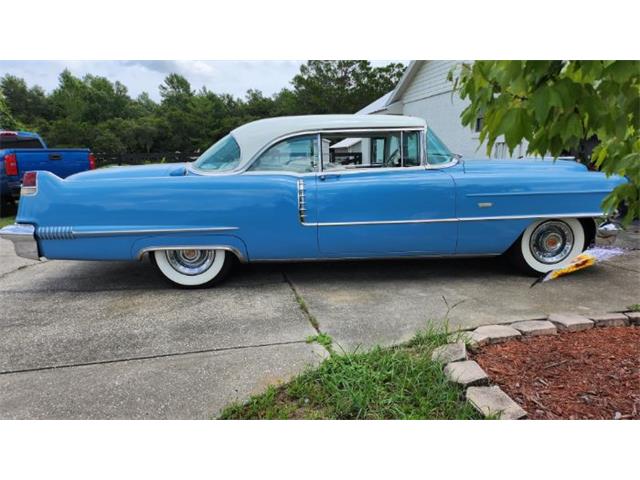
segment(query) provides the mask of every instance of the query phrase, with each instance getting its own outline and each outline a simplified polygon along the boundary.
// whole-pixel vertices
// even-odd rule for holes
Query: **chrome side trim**
[[[586,218],[603,217],[606,215],[602,212],[590,213],[572,213],[550,214],[520,215],[493,216],[475,217],[463,217],[458,219],[461,221],[477,221],[500,220],[509,220],[532,219],[545,219],[568,218]]]
[[[329,222],[303,223],[304,226],[319,227],[349,226],[368,225],[416,224],[436,223],[459,222],[472,222],[483,221],[506,220],[537,219],[576,218],[586,218],[603,217],[606,215],[601,212],[596,213],[579,213],[557,214],[518,215],[495,216],[473,217],[430,219],[400,220],[378,221],[337,222]]]
[[[564,195],[569,194],[573,195],[578,194],[607,194],[611,192],[611,190],[586,190],[584,191],[552,191],[544,192],[546,191],[524,192],[508,192],[486,193],[473,193],[464,195],[467,197],[481,197],[494,196],[498,197],[515,196],[525,196],[548,195]]]
[[[37,236],[44,240],[70,240],[78,238],[88,238],[112,236],[141,235],[169,234],[182,233],[213,233],[238,230],[238,227],[216,227],[194,228],[177,228],[157,229],[131,228],[112,230],[91,230],[68,226],[45,226],[37,228]]]
[[[365,260],[369,261],[382,260],[398,260],[427,259],[450,258],[469,258],[494,257],[502,255],[502,253],[468,254],[420,254],[422,253],[413,254],[409,254],[404,255],[382,256],[372,256],[366,257],[362,256],[324,257],[295,258],[289,259],[264,259],[252,260],[251,263],[284,263],[307,262],[347,261],[354,261]]]
[[[9,240],[13,243],[16,254],[21,257],[35,260],[39,260],[40,258],[37,241],[35,235],[35,226],[28,224],[14,224],[3,227],[0,231],[0,237],[4,239]]]
[[[299,220],[303,225],[306,220],[306,207],[305,198],[304,181],[300,179],[297,182],[297,200]]]
[[[370,225],[382,225],[405,224],[414,224],[437,223],[456,222],[460,219],[452,218],[444,218],[442,219],[430,219],[408,220],[371,221],[345,222],[321,222],[313,224],[309,223],[305,225],[313,225],[321,227],[336,226],[347,226]]]
[[[195,249],[198,250],[214,250],[218,249],[228,251],[236,255],[239,260],[243,263],[247,263],[248,261],[245,255],[239,250],[234,247],[226,245],[177,245],[173,246],[156,246],[146,247],[138,251],[137,257],[140,261],[145,253],[150,253],[151,251],[160,250],[164,251],[171,250]]]

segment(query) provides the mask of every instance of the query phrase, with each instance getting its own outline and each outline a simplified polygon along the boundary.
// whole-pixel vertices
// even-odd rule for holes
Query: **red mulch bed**
[[[507,394],[524,408],[531,419],[640,419],[640,327],[612,327],[608,328],[593,328],[586,331],[560,334],[553,336],[526,337],[519,340],[484,347],[473,357],[489,375],[492,382],[499,385]]]

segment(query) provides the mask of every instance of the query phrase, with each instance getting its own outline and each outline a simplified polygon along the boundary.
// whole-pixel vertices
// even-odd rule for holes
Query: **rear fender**
[[[236,236],[230,235],[218,235],[214,234],[200,235],[186,235],[172,234],[170,235],[159,235],[144,237],[134,242],[131,249],[131,257],[141,259],[145,253],[155,250],[162,250],[187,248],[210,249],[222,249],[233,253],[241,262],[245,263],[249,261],[246,245],[243,240]]]

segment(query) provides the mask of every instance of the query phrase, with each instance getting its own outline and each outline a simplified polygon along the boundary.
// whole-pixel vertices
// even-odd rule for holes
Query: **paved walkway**
[[[529,288],[532,280],[513,271],[509,265],[496,259],[386,261],[313,264],[242,266],[226,283],[214,289],[189,291],[170,288],[156,275],[149,263],[89,262],[33,262],[16,258],[9,242],[0,241],[0,418],[213,418],[227,402],[262,391],[267,385],[286,380],[309,364],[317,364],[326,356],[323,349],[304,340],[317,332],[297,302],[294,290],[303,298],[319,327],[345,349],[405,341],[430,320],[439,323],[448,314],[449,325],[465,327],[541,317],[555,311],[609,312],[640,301],[640,251],[630,251],[622,257],[571,276]],[[625,246],[638,248],[638,240],[630,237]]]

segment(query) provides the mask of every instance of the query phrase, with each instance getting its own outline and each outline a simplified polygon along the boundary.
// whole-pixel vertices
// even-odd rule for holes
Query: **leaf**
[[[551,98],[552,94],[550,88],[545,86],[535,92],[532,98],[532,101],[535,114],[536,121],[539,123],[544,123],[548,117],[550,109],[552,108]]]
[[[580,139],[583,137],[582,132],[582,124],[580,116],[576,113],[570,115],[567,122],[565,131],[563,136],[563,140],[567,140],[573,137],[576,139]]]
[[[510,151],[511,154],[516,147],[517,147],[525,136],[528,127],[527,122],[527,118],[525,110],[521,108],[513,108],[507,112],[501,123],[501,129],[505,136],[505,140]]]

